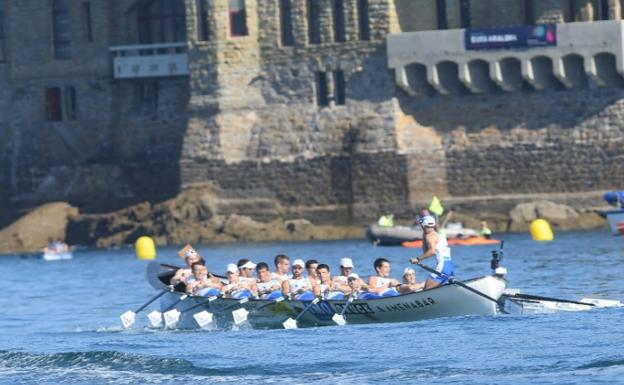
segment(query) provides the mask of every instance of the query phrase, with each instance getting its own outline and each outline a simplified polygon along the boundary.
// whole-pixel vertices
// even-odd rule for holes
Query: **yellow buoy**
[[[144,260],[148,260],[155,259],[156,255],[156,251],[155,244],[152,238],[146,236],[142,236],[137,239],[135,244],[136,254],[138,259]]]
[[[546,220],[542,219],[536,219],[531,223],[530,228],[530,232],[533,240],[538,241],[553,241],[554,235],[550,225]]]

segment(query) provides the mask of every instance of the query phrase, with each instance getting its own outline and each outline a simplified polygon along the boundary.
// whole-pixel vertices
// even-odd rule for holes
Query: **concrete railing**
[[[559,88],[582,88],[591,80],[599,86],[622,85],[624,72],[624,21],[609,21],[557,24],[557,45],[524,49],[466,50],[464,40],[465,30],[448,30],[413,32],[392,34],[387,37],[388,65],[395,70],[397,84],[410,95],[421,95],[430,93],[434,90],[441,94],[453,94],[465,92],[480,93],[492,92],[499,88],[505,91],[514,91],[529,86],[536,90]]]
[[[184,76],[189,74],[188,65],[188,57],[186,43],[168,43],[164,44],[132,45],[109,47],[113,57],[114,79],[161,77]]]

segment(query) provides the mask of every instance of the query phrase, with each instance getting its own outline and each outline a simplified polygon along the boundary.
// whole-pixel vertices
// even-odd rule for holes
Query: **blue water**
[[[71,261],[48,262],[32,257],[0,256],[3,294],[0,298],[0,384],[247,384],[415,384],[619,384],[624,382],[624,309],[596,309],[584,312],[512,316],[508,315],[459,317],[398,324],[383,324],[289,330],[165,331],[148,328],[144,312],[131,330],[121,330],[118,316],[126,310],[138,307],[154,293],[144,280],[145,262],[136,260],[131,249],[77,251]],[[510,285],[528,293],[575,299],[586,296],[624,300],[624,238],[613,237],[604,232],[560,233],[554,242],[543,244],[534,243],[525,235],[506,235],[504,266],[508,267]],[[242,257],[269,262],[276,253],[328,262],[335,269],[341,256],[351,255],[361,275],[372,273],[372,260],[384,255],[392,261],[397,277],[415,251],[401,248],[376,248],[363,241],[336,242],[278,243],[198,247],[212,271],[223,271],[227,263]],[[453,248],[458,277],[467,278],[488,273],[491,246]],[[159,261],[180,263],[173,248],[159,249]]]

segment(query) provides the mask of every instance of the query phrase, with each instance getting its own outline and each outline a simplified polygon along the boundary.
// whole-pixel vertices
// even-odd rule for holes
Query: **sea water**
[[[599,309],[570,313],[454,317],[406,323],[355,325],[289,330],[252,330],[180,331],[149,328],[145,316],[156,304],[137,315],[137,323],[129,330],[121,329],[119,315],[146,302],[156,292],[144,280],[145,261],[137,261],[131,248],[111,250],[88,250],[75,252],[73,260],[48,262],[33,256],[1,256],[0,265],[3,292],[0,298],[0,384],[426,384],[624,384],[624,308]],[[526,293],[578,300],[584,296],[624,300],[624,237],[613,237],[606,231],[558,233],[552,243],[535,243],[525,234],[503,235],[505,250],[503,265],[507,267],[510,286]],[[360,275],[371,275],[373,259],[384,256],[391,260],[395,277],[400,275],[410,257],[419,256],[417,249],[375,247],[364,241],[245,244],[197,247],[213,272],[224,272],[226,265],[243,257],[270,263],[277,253],[285,253],[293,258],[314,259],[327,263],[337,272],[340,257],[351,256]],[[488,274],[492,245],[452,248],[457,277],[462,279]],[[159,262],[183,264],[175,254],[176,248],[159,248]],[[422,271],[416,271],[420,281],[427,275]]]

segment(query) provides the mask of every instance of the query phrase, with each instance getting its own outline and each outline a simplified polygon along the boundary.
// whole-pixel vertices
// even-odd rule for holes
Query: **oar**
[[[337,313],[332,316],[332,320],[338,325],[343,326],[346,324],[346,320],[344,317],[344,315],[349,306],[353,301],[356,297],[352,294],[351,294],[348,299],[344,307],[340,313],[341,314],[337,314]]]
[[[440,277],[446,278],[450,283],[455,284],[482,297],[487,299],[499,305],[498,300],[486,294],[448,276],[434,269],[428,267],[417,262],[416,265],[431,273],[436,275]],[[500,305],[499,307],[500,311],[508,315],[508,312],[504,310]]]
[[[517,298],[530,300],[545,301],[558,302],[576,304],[580,305],[584,305],[593,307],[597,304],[587,302],[583,302],[570,300],[560,299],[535,295],[523,294],[518,293],[508,297],[513,298]]]
[[[295,319],[289,318],[281,324],[283,325],[285,329],[294,329],[298,328],[297,321],[309,310],[316,304],[319,302],[319,298],[315,298],[304,310],[297,315]]]
[[[127,311],[120,316],[121,321],[124,328],[129,328],[135,322],[136,318],[136,314],[144,309],[157,299],[166,293],[172,290],[172,286],[168,286],[157,294],[144,304],[134,311],[130,310]]]
[[[192,316],[201,327],[212,323],[213,319],[213,314],[206,310],[197,313]],[[176,322],[178,322],[180,316],[184,313],[196,308],[208,304],[210,307],[210,303],[218,298],[218,296],[212,296],[208,297],[206,301],[202,301],[199,303],[181,311],[179,314],[173,314],[175,318],[171,320]]]
[[[235,325],[239,325],[243,323],[247,320],[249,315],[276,303],[283,301],[285,297],[279,297],[250,311],[248,311],[244,308],[238,309],[232,312],[233,317]]]
[[[194,315],[194,319],[195,319],[199,327],[202,328],[211,323],[213,320],[212,314],[205,311]],[[249,298],[242,298],[235,303],[225,307],[221,309],[216,310],[217,313],[221,313],[226,312],[249,301]],[[210,315],[209,317],[205,317],[204,312]]]
[[[174,307],[188,297],[188,294],[183,294],[180,298],[168,307],[163,311],[162,315],[165,321],[165,325],[168,327],[174,325],[178,320],[181,313]],[[152,327],[156,327],[160,326],[160,322],[156,323],[152,323]]]

